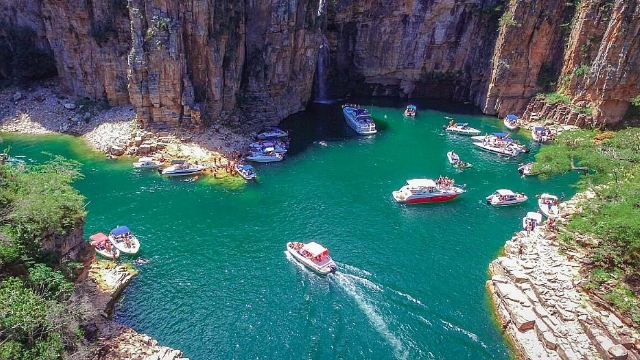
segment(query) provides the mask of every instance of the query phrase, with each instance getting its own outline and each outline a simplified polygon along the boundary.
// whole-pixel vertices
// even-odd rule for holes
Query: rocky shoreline
[[[581,286],[583,282],[582,270],[589,261],[586,253],[576,249],[568,249],[559,242],[557,231],[552,231],[541,225],[529,234],[520,231],[505,243],[503,255],[494,260],[489,266],[491,277],[486,284],[504,331],[512,342],[520,359],[640,359],[640,335],[637,330],[625,323],[625,319],[591,296]],[[562,204],[560,217],[557,223],[566,224],[569,217],[580,212],[581,201],[587,201],[596,195],[591,192],[585,192]],[[587,238],[578,241],[589,243]]]
[[[115,303],[121,293],[129,284],[138,271],[129,266],[119,265],[111,261],[93,261],[90,266],[88,278],[76,286],[74,294],[71,299],[74,304],[84,304],[91,309],[90,313],[95,314],[93,321],[89,321],[90,325],[85,328],[85,337],[97,346],[93,359],[98,360],[138,359],[143,360],[186,360],[181,351],[158,345],[157,341],[144,334],[138,333],[128,327],[111,320]]]
[[[250,142],[251,136],[242,132],[235,132],[218,125],[198,133],[183,129],[173,129],[166,127],[148,130],[141,129],[135,119],[135,111],[131,105],[116,106],[110,108],[104,104],[91,102],[81,99],[73,99],[60,95],[56,81],[52,81],[26,90],[10,89],[0,92],[0,131],[30,134],[65,133],[80,136],[95,149],[111,157],[124,156],[152,156],[169,160],[179,158],[212,166],[223,161],[232,159],[234,154],[240,152]]]

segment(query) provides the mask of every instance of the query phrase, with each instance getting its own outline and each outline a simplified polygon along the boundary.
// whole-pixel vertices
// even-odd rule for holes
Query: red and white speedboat
[[[450,179],[446,178],[435,181],[431,179],[413,179],[407,180],[407,184],[397,191],[393,191],[393,196],[396,202],[409,204],[442,202],[454,199],[466,191],[462,187],[454,186],[454,181]]]

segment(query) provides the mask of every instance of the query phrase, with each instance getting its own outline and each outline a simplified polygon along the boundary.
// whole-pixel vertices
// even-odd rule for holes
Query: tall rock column
[[[130,100],[136,109],[138,121],[146,127],[159,123],[173,127],[196,127],[201,125],[199,111],[194,108],[194,91],[187,73],[183,42],[182,22],[180,9],[181,5],[177,2],[159,0],[155,1],[128,0],[131,35],[131,48],[128,59],[129,67],[128,75]],[[198,123],[192,123],[193,119]]]
[[[621,120],[629,107],[630,101],[640,93],[640,40],[640,0],[587,0],[582,3],[578,16],[574,20],[574,26],[569,43],[561,79],[565,79],[565,84],[561,84],[560,91],[565,92],[571,97],[571,102],[580,109],[585,109],[591,116],[592,123],[587,125],[604,126],[613,125]]]
[[[335,58],[330,62],[336,66],[332,69],[334,86],[340,87],[345,95],[420,97],[447,99],[468,100],[470,95],[481,91],[481,85],[485,83],[497,31],[497,20],[500,15],[502,1],[490,0],[470,0],[466,1],[446,0],[434,1],[408,0],[404,1],[342,1],[329,3],[329,21],[327,38],[335,45]]]
[[[259,2],[247,2],[246,14],[247,20],[246,59],[242,82],[243,99],[240,107],[257,126],[261,123],[274,123],[293,113],[303,110],[311,95],[313,80],[319,48],[322,43],[319,22],[321,15],[319,11],[321,0],[270,0]]]
[[[530,99],[544,87],[543,78],[554,77],[562,66],[564,27],[573,14],[573,5],[563,0],[544,0],[540,1],[518,0],[511,0],[505,12],[500,19],[500,28],[491,63],[491,74],[486,86],[486,91],[480,94],[475,100],[485,114],[496,114],[501,117],[511,112],[517,112],[525,108]]]
[[[88,0],[66,1],[43,0],[41,7],[48,41],[55,57],[59,76],[62,84],[69,92],[78,97],[84,97],[94,100],[108,100],[111,105],[128,103],[128,94],[126,74],[127,68],[126,56],[128,47],[127,42],[129,31],[126,3],[115,1],[92,1]]]
[[[188,71],[194,90],[194,101],[205,109],[205,122],[212,123],[225,118],[235,107],[240,86],[245,56],[245,6],[243,2],[214,1],[191,1],[182,3],[183,19],[183,35],[186,60]]]

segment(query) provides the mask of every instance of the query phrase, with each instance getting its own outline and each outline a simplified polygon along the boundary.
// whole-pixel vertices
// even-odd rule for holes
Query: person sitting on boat
[[[450,120],[448,126],[449,127],[453,127],[455,126],[455,122],[452,120]]]

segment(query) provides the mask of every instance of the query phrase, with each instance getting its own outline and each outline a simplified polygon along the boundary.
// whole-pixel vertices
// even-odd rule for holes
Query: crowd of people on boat
[[[435,182],[438,187],[438,188],[445,189],[454,186],[455,182],[454,180],[446,176],[439,176],[439,177]]]

